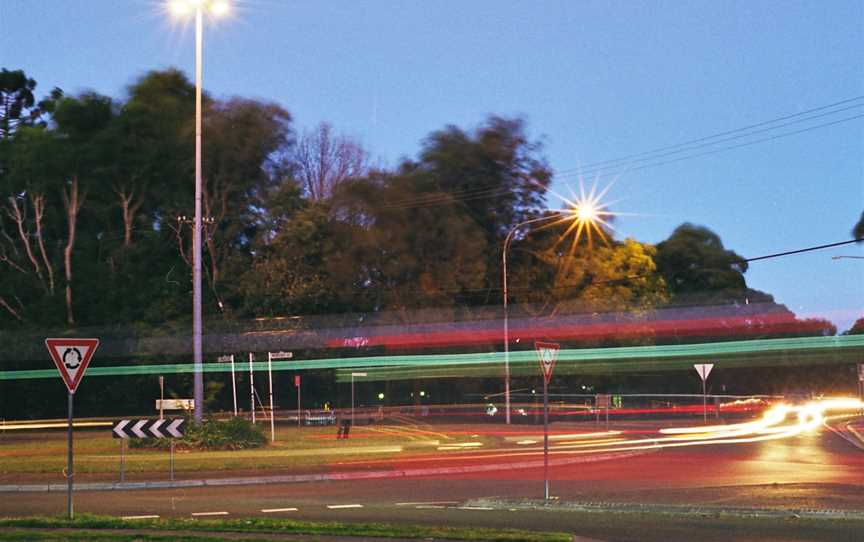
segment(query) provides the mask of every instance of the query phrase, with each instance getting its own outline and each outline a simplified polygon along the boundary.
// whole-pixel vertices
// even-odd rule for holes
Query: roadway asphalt
[[[661,507],[671,505],[710,512],[742,508],[790,513],[840,514],[864,518],[864,452],[832,432],[824,431],[781,440],[670,449],[609,461],[556,466],[551,470],[553,504],[596,503],[599,507],[614,510],[632,503]],[[377,521],[499,527],[579,532],[580,516],[559,505],[545,508],[542,513],[524,504],[543,497],[543,470],[535,467],[492,471],[390,479],[329,481],[302,483],[116,491],[110,493],[95,491],[75,494],[76,511],[122,516],[237,517],[260,516],[318,520]],[[65,493],[29,492],[3,495],[0,505],[1,515],[61,514],[65,509]]]

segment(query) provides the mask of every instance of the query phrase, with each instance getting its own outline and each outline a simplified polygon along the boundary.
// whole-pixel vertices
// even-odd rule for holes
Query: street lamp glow
[[[608,245],[608,240],[603,227],[614,229],[604,217],[611,217],[615,214],[608,210],[609,204],[601,201],[610,187],[597,193],[595,184],[587,195],[583,186],[580,182],[580,196],[570,199],[554,194],[567,204],[566,209],[554,210],[549,214],[521,222],[512,227],[505,238],[502,255],[504,330],[505,392],[505,423],[511,424],[510,383],[509,350],[509,318],[507,268],[507,252],[516,232],[521,228],[536,223],[545,222],[538,230],[567,223],[566,229],[553,246],[553,250],[572,233],[574,233],[569,255],[573,257],[583,233],[587,239],[589,248],[593,246],[592,231]]]
[[[213,15],[219,17],[227,15],[230,10],[230,4],[228,0],[169,0],[168,5],[169,9],[175,16],[184,17],[200,10],[207,10]]]
[[[213,2],[210,6],[210,12],[217,16],[223,16],[228,14],[229,8],[229,3],[225,0],[220,0]]]
[[[593,206],[591,202],[585,202],[578,205],[575,210],[575,214],[577,219],[583,221],[594,221],[597,217],[597,209]]]
[[[168,5],[171,12],[173,14],[176,16],[181,17],[186,15],[190,12],[192,8],[189,3],[185,0],[172,0]]]

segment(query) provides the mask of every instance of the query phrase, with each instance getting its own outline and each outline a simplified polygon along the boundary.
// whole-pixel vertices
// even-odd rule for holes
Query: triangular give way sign
[[[45,342],[50,355],[70,393],[74,393],[83,377],[95,351],[99,344],[99,340],[94,338],[84,339],[62,338],[47,338]]]

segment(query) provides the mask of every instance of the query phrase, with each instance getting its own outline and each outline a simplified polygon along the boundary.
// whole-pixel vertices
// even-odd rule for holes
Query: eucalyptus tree
[[[54,106],[52,126],[20,126],[7,150],[4,173],[0,179],[5,200],[3,204],[3,258],[9,283],[20,286],[10,296],[15,299],[15,306],[5,296],[0,304],[16,319],[23,321],[25,313],[44,321],[55,321],[56,310],[46,310],[62,287],[66,322],[69,326],[76,323],[74,296],[74,257],[79,231],[79,219],[91,188],[97,190],[104,177],[104,166],[108,160],[106,138],[114,113],[112,102],[109,98],[92,93],[85,93],[78,97],[62,97]]]

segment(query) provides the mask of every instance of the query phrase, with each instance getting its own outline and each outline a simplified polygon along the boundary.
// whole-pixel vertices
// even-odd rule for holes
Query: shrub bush
[[[244,418],[235,417],[222,421],[209,417],[200,424],[195,424],[191,419],[187,421],[186,431],[184,437],[180,439],[175,439],[175,449],[188,450],[237,450],[262,447],[268,441],[260,428]],[[131,439],[129,447],[138,448],[145,448],[168,449],[170,445],[170,439],[157,439]]]

